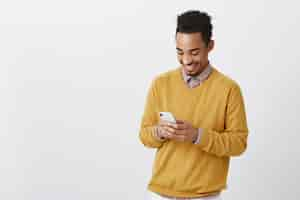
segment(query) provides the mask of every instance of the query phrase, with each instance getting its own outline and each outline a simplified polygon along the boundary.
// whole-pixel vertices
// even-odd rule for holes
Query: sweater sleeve
[[[156,125],[158,124],[157,113],[158,113],[157,104],[158,103],[157,92],[156,80],[153,80],[146,99],[146,103],[145,105],[143,117],[142,117],[140,129],[139,136],[140,141],[147,147],[152,148],[158,148],[162,146],[165,141],[158,138],[157,139],[156,133],[157,129]]]
[[[196,144],[203,150],[209,153],[211,153],[217,156],[238,156],[242,154],[246,150],[247,144],[248,130],[246,116],[245,107],[240,87],[236,84],[234,84],[229,93],[227,102],[225,120],[225,127],[224,131],[220,132],[211,129],[203,128],[203,131],[201,135],[201,139],[199,144]]]

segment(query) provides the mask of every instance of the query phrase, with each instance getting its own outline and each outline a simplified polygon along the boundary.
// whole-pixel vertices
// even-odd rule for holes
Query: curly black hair
[[[211,23],[211,18],[206,12],[202,12],[197,10],[189,10],[177,16],[177,22],[176,35],[178,32],[185,33],[190,33],[201,32],[203,40],[207,46],[210,40],[211,40],[213,27]]]

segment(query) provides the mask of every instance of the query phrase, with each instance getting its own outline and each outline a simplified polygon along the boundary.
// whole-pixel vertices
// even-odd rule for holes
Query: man
[[[207,13],[193,10],[182,13],[177,19],[176,40],[177,57],[181,65],[174,69],[161,74],[153,80],[148,94],[144,112],[142,119],[139,137],[144,146],[157,149],[150,183],[148,189],[152,199],[220,199],[221,191],[227,187],[226,181],[229,167],[230,157],[240,155],[246,150],[248,132],[245,109],[243,98],[239,85],[233,80],[219,71],[209,63],[208,55],[214,47],[214,42],[212,38],[212,27],[210,17]],[[159,112],[171,112],[176,119],[176,123],[160,120]]]

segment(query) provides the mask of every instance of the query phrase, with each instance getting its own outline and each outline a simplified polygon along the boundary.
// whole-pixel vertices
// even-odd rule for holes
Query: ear
[[[208,44],[208,51],[210,52],[214,47],[214,40],[210,40]]]

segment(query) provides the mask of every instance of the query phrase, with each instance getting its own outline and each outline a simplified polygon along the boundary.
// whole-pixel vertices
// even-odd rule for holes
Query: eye
[[[193,52],[192,55],[194,56],[199,55],[200,52],[199,51],[197,52]]]
[[[178,56],[179,55],[183,55],[183,52],[177,51]]]

